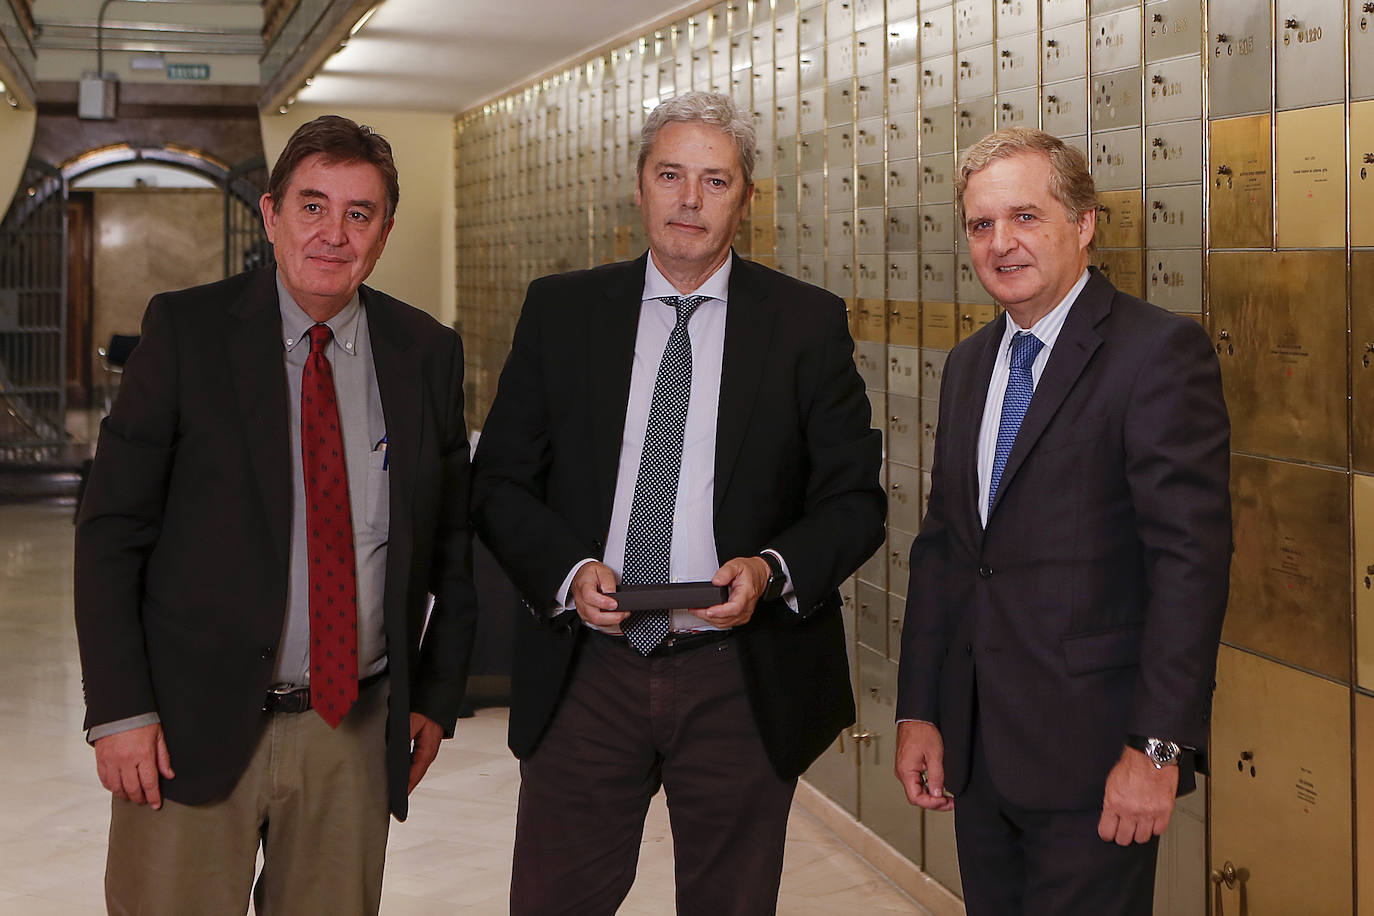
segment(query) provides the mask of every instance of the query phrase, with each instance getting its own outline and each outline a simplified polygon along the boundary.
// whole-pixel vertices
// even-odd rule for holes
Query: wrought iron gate
[[[35,460],[67,441],[65,425],[66,395],[67,240],[66,213],[67,187],[61,171],[46,163],[30,158],[16,196],[0,226],[0,460]]]
[[[266,187],[268,175],[265,159],[260,156],[231,167],[224,180],[224,276],[228,277],[243,271],[274,263],[273,251],[262,224],[259,200]]]

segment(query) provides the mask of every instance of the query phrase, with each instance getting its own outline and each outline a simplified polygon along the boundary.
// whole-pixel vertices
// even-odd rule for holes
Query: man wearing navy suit
[[[966,152],[955,183],[969,249],[981,282],[1006,313],[952,350],[944,370],[929,509],[913,548],[899,680],[897,772],[911,803],[932,810],[953,810],[966,905],[970,914],[1150,914],[1158,837],[1168,824],[1176,795],[1192,788],[1194,756],[1205,747],[1217,649],[1227,594],[1230,551],[1229,426],[1215,353],[1199,324],[1124,294],[1088,264],[1097,200],[1083,155],[1040,131],[1013,127],[986,137]]]

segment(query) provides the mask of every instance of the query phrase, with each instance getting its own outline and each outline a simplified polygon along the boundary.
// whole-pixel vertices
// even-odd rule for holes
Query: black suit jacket
[[[1007,464],[984,530],[978,518],[977,441],[987,390],[1006,319],[1004,315],[951,351],[944,370],[929,509],[913,548],[899,682],[898,717],[932,721],[944,734],[947,787],[957,795],[967,783],[973,730],[979,727],[991,778],[1001,793],[1015,804],[1038,809],[1087,809],[1101,806],[1105,780],[1129,733],[1205,748],[1216,655],[1227,594],[1230,552],[1229,429],[1217,359],[1200,325],[1117,291],[1096,269],[1070,311],[1045,367]]]
[[[882,542],[885,495],[879,483],[880,434],[870,428],[870,407],[853,361],[843,302],[829,293],[735,256],[731,272],[717,428],[714,530],[720,562],[772,546],[788,561],[801,615],[779,602],[761,606],[738,634],[751,704],[771,760],[783,779],[802,772],[854,715],[837,586]],[[475,525],[532,607],[547,612],[566,573],[581,559],[602,556],[610,523],[648,255],[637,260],[536,280],[530,286],[506,366],[475,457],[474,516]],[[559,702],[571,658],[586,629],[580,625],[556,628],[530,614],[518,618],[509,744],[519,757],[533,753]]]
[[[127,365],[119,397],[104,424],[77,526],[75,578],[76,613],[89,727],[156,710],[160,715],[176,777],[163,783],[166,797],[192,805],[226,796],[247,764],[266,716],[260,709],[273,672],[287,602],[292,494],[287,385],[274,269],[268,268],[201,287],[155,296],[145,314],[142,339]],[[370,329],[374,363],[389,438],[389,542],[383,598],[390,684],[387,759],[391,809],[404,819],[409,752],[408,713],[423,712],[451,734],[464,688],[475,619],[467,511],[469,470],[462,392],[463,362],[460,338],[423,313],[365,286],[360,293]],[[421,649],[428,593],[437,600]]]

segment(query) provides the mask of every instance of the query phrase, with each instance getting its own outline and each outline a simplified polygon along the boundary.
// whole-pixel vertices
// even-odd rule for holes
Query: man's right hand
[[[139,805],[147,804],[158,810],[162,804],[159,782],[159,772],[163,778],[170,779],[175,777],[160,723],[155,723],[102,737],[94,742],[98,774],[101,782],[115,797],[127,800]]]
[[[592,561],[582,566],[574,577],[570,589],[579,616],[586,622],[599,627],[616,627],[629,616],[628,612],[615,611],[616,603],[613,596],[617,586],[616,577],[612,570],[603,563]]]
[[[949,811],[954,809],[954,799],[944,794],[943,741],[939,729],[930,723],[919,721],[904,721],[898,723],[897,745],[895,763],[896,775],[904,788],[910,804],[934,811]]]

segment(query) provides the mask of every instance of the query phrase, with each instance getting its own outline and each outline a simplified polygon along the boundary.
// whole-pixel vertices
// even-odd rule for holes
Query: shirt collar
[[[642,300],[655,300],[670,296],[675,297],[683,296],[662,273],[657,267],[651,254],[646,258],[647,264]],[[702,283],[700,287],[687,295],[705,296],[723,301],[728,301],[728,288],[733,259],[733,252],[718,269]]]
[[[1005,350],[1014,334],[1021,330],[1027,330],[1043,343],[1045,351],[1052,348],[1067,318],[1069,311],[1088,281],[1090,274],[1086,268],[1079,279],[1056,307],[1038,320],[1028,329],[1019,328],[1008,312],[1004,334],[1003,349]]]
[[[279,272],[276,281],[282,324],[283,343],[287,351],[292,351],[306,337],[309,330],[316,322],[300,308],[283,283]],[[357,337],[361,307],[359,294],[356,290],[342,310],[324,323],[329,327],[338,346],[336,351],[351,355],[357,355]]]

